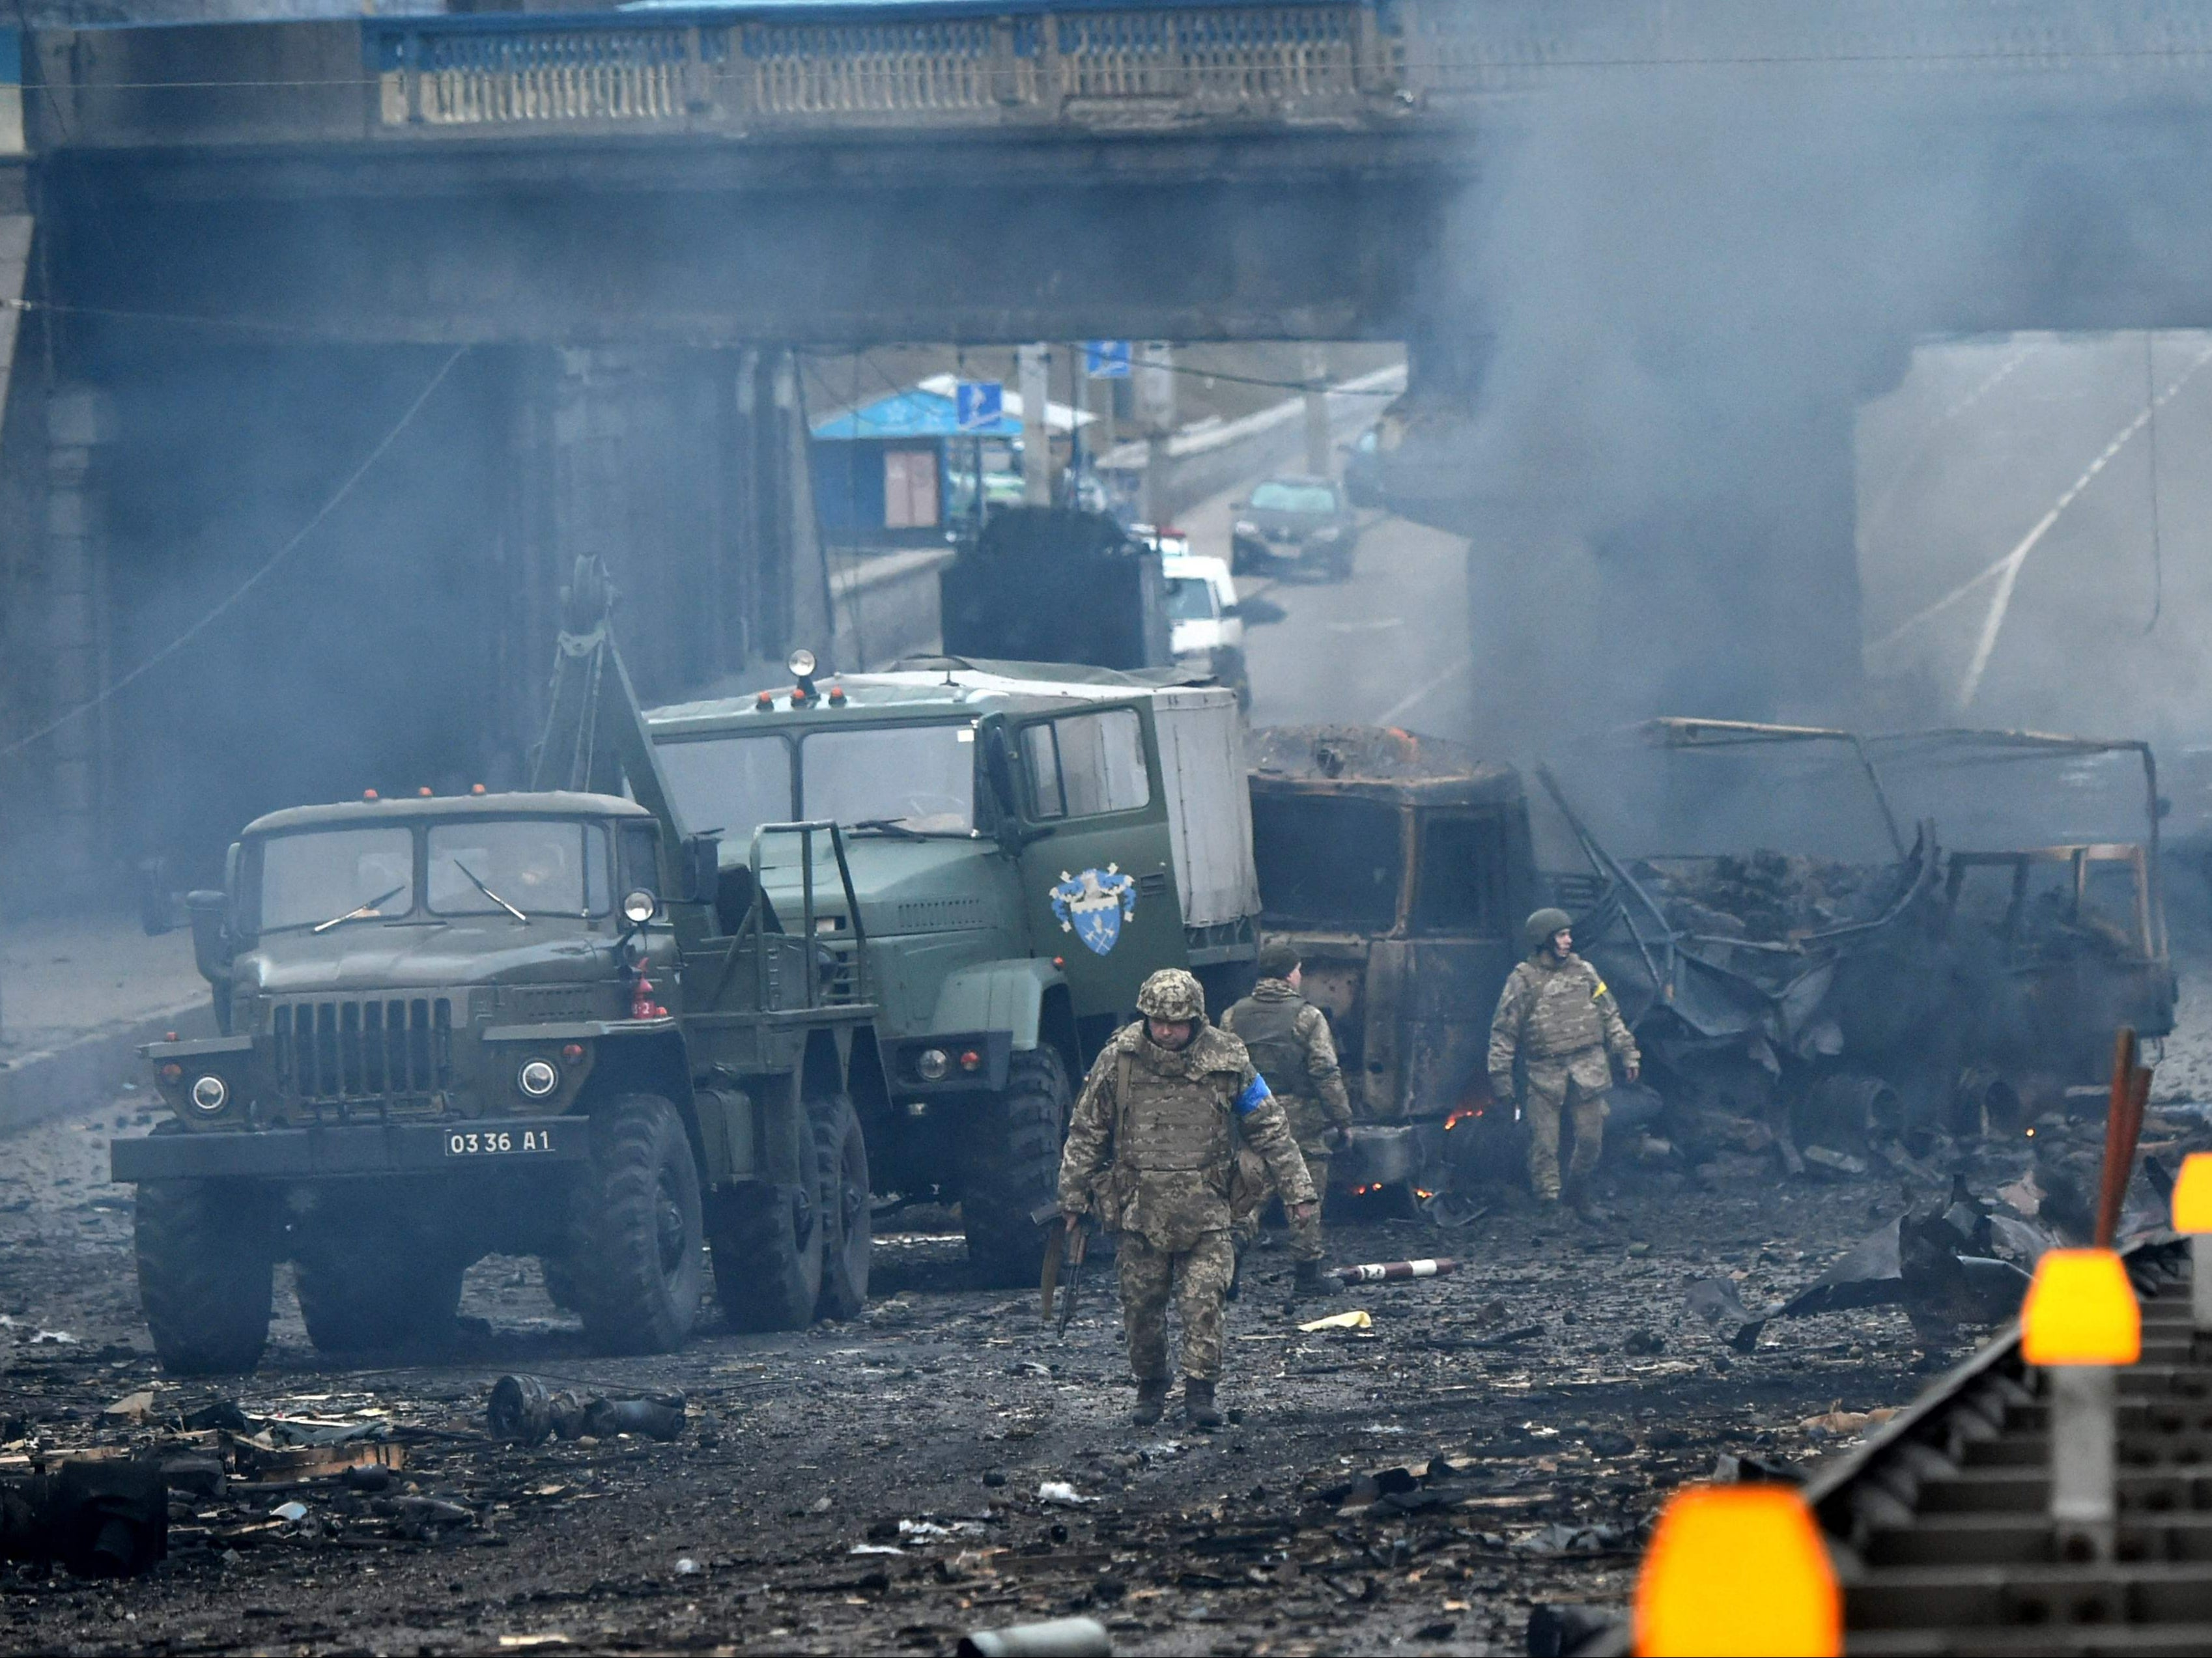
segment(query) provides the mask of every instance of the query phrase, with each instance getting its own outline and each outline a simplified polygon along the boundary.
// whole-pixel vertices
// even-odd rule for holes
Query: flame
[[[1425,1201],[1434,1198],[1435,1193],[1425,1189],[1415,1187],[1415,1195],[1420,1199]]]
[[[1445,1132],[1449,1132],[1463,1121],[1471,1118],[1480,1118],[1484,1114],[1483,1107],[1462,1107],[1454,1109],[1448,1116],[1443,1126]]]
[[[1357,1186],[1353,1188],[1353,1195],[1366,1195],[1382,1189],[1379,1183],[1371,1183]]]

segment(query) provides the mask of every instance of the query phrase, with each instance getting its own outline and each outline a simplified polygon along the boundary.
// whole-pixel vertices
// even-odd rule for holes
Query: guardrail
[[[601,13],[500,14],[31,31],[26,57],[38,148],[637,134],[722,136],[1066,127],[1137,133],[1226,125],[1357,126],[1464,118],[1488,100],[1596,81],[1620,71],[1816,69],[1827,86],[1841,79],[1953,71],[2014,78],[2081,73],[2102,80],[2173,72],[2195,87],[2212,61],[2212,9],[2191,0],[1842,0],[1787,8],[1755,0],[1211,0],[1210,3],[1147,3],[1147,0],[943,0],[943,3],[750,9],[739,3]]]

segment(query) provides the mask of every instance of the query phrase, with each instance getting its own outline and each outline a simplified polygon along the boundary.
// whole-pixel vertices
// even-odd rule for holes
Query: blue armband
[[[1273,1096],[1263,1077],[1255,1074],[1254,1078],[1236,1098],[1233,1108],[1239,1116],[1248,1116]]]

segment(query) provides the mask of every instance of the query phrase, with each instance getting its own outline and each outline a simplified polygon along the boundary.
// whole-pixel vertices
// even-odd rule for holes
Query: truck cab
[[[943,659],[817,684],[811,677],[752,695],[650,709],[644,720],[673,812],[684,825],[722,826],[723,908],[750,902],[752,880],[772,913],[823,941],[863,937],[875,1012],[872,1054],[855,1066],[854,1090],[878,1187],[906,1196],[930,1193],[960,1202],[972,1259],[997,1281],[1033,1279],[1042,1237],[1031,1213],[1054,1198],[1059,1148],[1075,1084],[1106,1037],[1131,1017],[1143,978],[1163,967],[1190,967],[1224,1005],[1249,982],[1257,907],[1233,692],[1107,670]],[[852,895],[809,889],[803,868],[745,827],[802,819],[837,824],[851,872]]]

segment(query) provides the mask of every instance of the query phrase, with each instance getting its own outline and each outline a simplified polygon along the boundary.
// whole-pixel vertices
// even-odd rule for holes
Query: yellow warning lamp
[[[1771,1655],[1775,1658],[1821,1658],[1843,1652],[1841,1598],[1821,1534],[1808,1507],[1795,1491],[1779,1485],[1690,1485],[1671,1500],[1660,1518],[1638,1582],[1633,1613],[1633,1650],[1642,1658],[1687,1658],[1691,1655]]]
[[[2185,1161],[2172,1196],[2172,1223],[2174,1232],[2187,1236],[2212,1233],[2212,1152],[2191,1153]]]
[[[2185,1160],[2172,1194],[2172,1230],[2191,1237],[2192,1327],[2199,1334],[2212,1334],[2212,1153],[2192,1153]]]
[[[2132,1364],[2141,1354],[2141,1314],[2135,1291],[2118,1254],[2105,1249],[2053,1249],[2042,1255],[2021,1310],[2022,1357],[2035,1366],[2105,1366]]]

